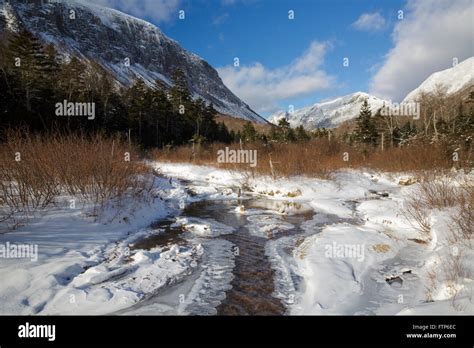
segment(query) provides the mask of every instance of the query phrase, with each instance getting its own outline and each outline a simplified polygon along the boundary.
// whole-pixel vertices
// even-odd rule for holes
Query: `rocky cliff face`
[[[193,97],[200,97],[213,104],[218,111],[233,116],[259,122],[266,122],[228,89],[223,83],[216,70],[198,56],[184,49],[175,41],[167,37],[154,25],[115,10],[96,5],[82,0],[70,0],[50,3],[44,0],[0,0],[0,31],[16,31],[25,27],[47,43],[53,43],[63,55],[74,55],[87,60],[94,60],[110,71],[120,84],[129,85],[139,76],[151,84],[157,79],[169,86],[172,72],[177,68],[182,69],[186,76]]]

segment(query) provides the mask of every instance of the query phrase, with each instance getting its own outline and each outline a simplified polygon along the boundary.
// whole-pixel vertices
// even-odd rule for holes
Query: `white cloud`
[[[383,16],[380,13],[376,12],[374,13],[364,13],[352,24],[354,28],[364,31],[377,31],[382,30],[385,26],[386,22]]]
[[[139,18],[150,18],[158,22],[166,21],[178,15],[178,7],[181,0],[88,0],[88,1],[104,5],[105,6],[116,9]]]
[[[404,18],[397,23],[392,34],[394,46],[387,54],[383,64],[371,81],[371,93],[380,97],[400,101],[412,90],[419,86],[428,76],[434,72],[452,67],[453,57],[461,61],[473,55],[473,37],[474,27],[472,16],[474,10],[472,0],[427,0],[423,1],[409,0],[405,9]]]
[[[229,15],[228,13],[224,13],[220,15],[213,18],[212,23],[214,25],[220,25],[227,21],[228,17],[229,19]]]
[[[248,66],[242,66],[238,68],[231,65],[217,69],[224,83],[238,96],[258,112],[273,112],[280,108],[277,103],[288,98],[303,96],[313,92],[323,90],[329,88],[334,79],[321,69],[325,54],[330,46],[327,42],[312,42],[310,46],[301,56],[294,60],[291,64],[274,69],[269,69],[258,62]]]

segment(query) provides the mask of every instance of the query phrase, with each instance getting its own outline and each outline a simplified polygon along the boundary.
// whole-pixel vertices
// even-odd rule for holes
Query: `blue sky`
[[[377,96],[398,101],[433,72],[442,69],[449,68],[453,57],[457,57],[460,61],[473,55],[472,42],[472,0],[451,1],[447,0],[259,0],[101,0],[108,5],[147,20],[159,26],[166,35],[178,41],[185,48],[199,55],[215,67],[229,88],[258,112],[265,116],[278,110],[287,109],[289,105],[299,108],[326,99],[359,91],[371,92]],[[185,20],[180,20],[178,16],[180,10],[185,10]],[[349,67],[342,66],[344,57],[349,58]],[[294,10],[294,20],[288,19],[290,10]],[[234,66],[235,57],[239,58],[239,67]],[[403,18],[399,20],[399,10],[403,10]]]

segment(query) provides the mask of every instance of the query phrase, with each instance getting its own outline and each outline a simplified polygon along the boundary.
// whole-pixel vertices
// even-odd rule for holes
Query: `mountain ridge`
[[[182,69],[186,76],[191,94],[194,98],[200,97],[208,103],[213,103],[214,107],[221,113],[261,123],[267,122],[225,86],[215,69],[199,56],[181,47],[177,41],[169,38],[156,26],[146,21],[115,10],[82,0],[54,3],[45,3],[39,0],[0,1],[0,31],[16,31],[24,28],[30,31],[44,42],[54,44],[64,56],[73,56],[97,62],[113,75],[121,85],[131,85],[136,78],[141,78],[150,85],[159,80],[169,87],[171,86],[171,74],[177,68]],[[74,11],[75,19],[69,17],[71,9]]]
[[[403,102],[415,101],[422,93],[435,93],[438,87],[448,95],[454,94],[466,88],[474,85],[474,57],[470,57],[454,66],[450,68],[432,73],[429,77],[422,82],[418,87],[413,90],[404,98]]]
[[[338,97],[330,100],[317,103],[310,106],[295,110],[291,113],[287,111],[281,111],[272,115],[267,119],[272,123],[277,124],[280,119],[285,117],[292,127],[297,127],[303,125],[304,129],[311,130],[318,128],[334,128],[346,121],[353,119],[359,114],[360,107],[366,98],[373,112],[381,108],[384,104],[388,104],[388,101],[383,100],[361,91]]]
[[[381,99],[367,93],[359,91],[348,95],[337,97],[333,99],[316,103],[290,112],[280,111],[269,116],[267,120],[276,125],[280,119],[285,117],[293,128],[301,125],[310,131],[317,128],[334,128],[345,122],[356,118],[362,105],[363,99],[367,98],[373,113],[385,105],[390,106],[393,101]],[[417,98],[423,93],[435,93],[439,87],[449,96],[460,92],[470,87],[474,86],[474,57],[470,57],[451,68],[433,73],[415,89],[408,93],[402,102],[404,103],[417,101]]]

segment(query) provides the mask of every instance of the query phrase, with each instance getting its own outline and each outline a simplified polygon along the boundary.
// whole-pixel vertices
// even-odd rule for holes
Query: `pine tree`
[[[217,133],[216,140],[223,143],[230,143],[233,139],[235,135],[231,132],[230,134],[229,131],[225,124],[223,122],[218,124],[218,129]]]
[[[471,107],[468,113],[459,113],[455,120],[455,130],[454,137],[456,142],[460,143],[463,147],[467,148],[471,147],[474,140],[474,107]]]
[[[28,112],[32,110],[32,102],[39,99],[41,95],[41,90],[40,85],[49,80],[51,75],[48,72],[48,56],[39,40],[28,31],[25,30],[11,37],[8,48],[8,60],[10,69],[16,73],[19,78],[21,90],[25,101],[25,105]]]
[[[368,104],[367,99],[365,99],[361,107],[359,115],[357,119],[357,124],[355,132],[355,137],[357,142],[365,144],[374,145],[374,147],[377,143],[378,134],[374,120],[372,118],[372,113],[369,105]]]
[[[13,77],[7,70],[0,66],[0,122],[1,120],[0,127],[1,128],[5,127],[11,124],[14,120],[14,104],[14,100],[12,97],[10,85],[13,81]]]
[[[410,122],[406,122],[399,130],[399,144],[402,145],[408,142],[415,136],[416,136],[417,132],[416,126]]]
[[[176,68],[173,72],[171,77],[172,79],[173,85],[170,91],[170,98],[176,111],[179,111],[180,106],[186,107],[191,102],[191,98],[186,77],[182,69]]]
[[[146,115],[147,93],[148,95],[147,87],[144,82],[140,77],[135,82],[133,86],[127,91],[126,99],[129,112],[130,126],[132,130],[137,137],[139,142],[143,142],[143,132],[143,125]]]
[[[72,57],[70,61],[67,64],[63,65],[59,74],[59,79],[58,84],[60,88],[64,95],[64,98],[69,101],[76,100],[81,100],[84,95],[86,90],[86,86],[85,79],[86,79],[85,72],[86,68],[84,64],[76,57]]]
[[[279,121],[278,128],[278,129],[274,135],[276,135],[276,139],[274,140],[277,140],[285,142],[292,142],[296,141],[296,135],[294,131],[291,127],[288,121],[284,118],[283,118]]]
[[[271,141],[279,141],[280,139],[280,135],[279,128],[276,126],[272,126],[269,135],[269,137]]]
[[[248,121],[244,124],[244,126],[242,130],[242,140],[246,142],[252,142],[257,140],[258,138],[258,134],[252,122]]]
[[[310,136],[307,133],[302,125],[300,125],[296,130],[296,137],[297,141],[306,141],[310,140]]]
[[[104,110],[105,115],[103,124],[101,126],[106,130],[108,134],[113,134],[117,132],[121,132],[125,133],[128,132],[129,126],[128,109],[123,100],[123,96],[116,91],[112,91],[108,96],[107,101],[107,106]]]
[[[294,130],[295,129],[289,128],[288,132],[287,130],[285,141],[289,142],[293,142],[297,141],[297,138]]]
[[[172,105],[168,99],[164,87],[160,84],[156,83],[155,86],[159,86],[152,93],[152,113],[151,126],[154,130],[154,140],[155,146],[161,147],[172,140],[171,135],[170,128],[172,121],[175,117]]]
[[[43,68],[43,72],[45,73],[45,77],[47,82],[52,85],[57,83],[57,77],[60,71],[60,64],[58,60],[58,56],[55,48],[53,44],[48,44],[45,49],[45,58]]]

